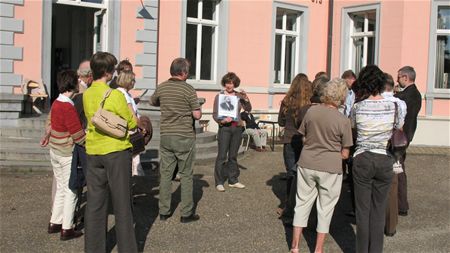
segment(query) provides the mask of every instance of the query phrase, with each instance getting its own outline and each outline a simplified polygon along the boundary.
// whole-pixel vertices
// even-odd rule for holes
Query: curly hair
[[[343,104],[348,92],[348,89],[345,80],[344,80],[340,78],[334,78],[333,80],[329,81],[324,89],[321,97],[321,101],[326,104],[330,104],[334,105],[338,107]]]
[[[233,83],[235,88],[239,87],[240,83],[240,78],[233,72],[229,72],[223,76],[221,82],[221,84],[224,88],[226,83]]]
[[[290,87],[286,95],[282,101],[282,105],[284,105],[284,109],[283,113],[286,114],[291,109],[294,113],[294,118],[297,118],[297,113],[300,108],[311,103],[310,99],[312,95],[312,83],[308,79],[308,77],[304,74],[300,73],[294,78]]]
[[[375,96],[383,92],[386,81],[385,73],[379,68],[375,65],[367,65],[366,67],[362,68],[356,81],[353,88],[356,98],[355,102],[361,101],[367,99],[370,95]]]

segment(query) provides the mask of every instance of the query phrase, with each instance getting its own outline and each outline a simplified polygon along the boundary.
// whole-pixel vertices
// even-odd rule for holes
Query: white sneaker
[[[216,187],[217,191],[222,192],[226,191],[225,190],[224,186],[222,185],[217,185]]]
[[[234,184],[229,184],[229,187],[232,188],[244,189],[245,187],[245,185],[239,182],[238,182]]]

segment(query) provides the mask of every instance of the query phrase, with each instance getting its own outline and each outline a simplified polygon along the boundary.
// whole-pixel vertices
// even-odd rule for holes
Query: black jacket
[[[407,111],[403,128],[403,130],[407,137],[410,143],[414,136],[416,130],[417,124],[417,117],[422,105],[422,100],[421,95],[417,88],[415,84],[412,84],[404,89],[403,91],[396,94],[395,97],[396,97],[406,102],[407,107]]]

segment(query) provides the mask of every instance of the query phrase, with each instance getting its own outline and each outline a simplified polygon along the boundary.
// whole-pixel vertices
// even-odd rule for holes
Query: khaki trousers
[[[316,231],[320,233],[328,233],[335,206],[339,198],[342,184],[342,174],[335,174],[302,168],[299,165],[297,175],[297,188],[295,212],[293,225],[297,227],[307,227],[308,219],[314,202],[317,202],[317,214],[318,222]]]

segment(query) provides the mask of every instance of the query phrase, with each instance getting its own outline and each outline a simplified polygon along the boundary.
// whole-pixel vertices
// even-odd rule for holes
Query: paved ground
[[[283,169],[281,148],[277,147],[276,152],[257,153],[251,150],[239,159],[240,163],[243,167],[240,178],[247,186],[246,190],[228,189],[223,193],[216,192],[214,187],[212,162],[197,165],[195,169],[195,200],[198,204],[197,211],[201,218],[199,222],[183,225],[179,221],[179,212],[177,208],[173,216],[166,222],[162,222],[157,219],[157,178],[153,176],[139,178],[137,191],[143,195],[136,198],[135,216],[137,223],[136,228],[141,248],[146,252],[288,252],[288,244],[291,228],[283,226],[282,222],[277,218],[276,210],[284,193]],[[411,208],[409,217],[400,217],[398,231],[394,238],[385,238],[385,252],[450,252],[450,169],[449,161],[450,153],[448,149],[439,149],[435,151],[425,149],[412,149],[407,158],[410,203]],[[0,252],[83,252],[84,238],[63,242],[59,241],[58,235],[47,235],[46,230],[50,214],[51,173],[47,174],[2,174],[0,178],[1,193],[0,226]],[[341,200],[335,213],[331,228],[331,235],[326,240],[326,252],[354,252],[355,228],[350,218],[343,214],[348,207],[348,193],[344,187]],[[308,245],[313,248],[314,240],[314,219],[311,219],[311,229],[306,229],[306,239],[301,242],[301,252],[309,252]],[[175,209],[179,202],[179,183],[174,183],[175,196],[173,203]],[[113,252],[117,252],[112,236],[109,245]],[[111,220],[110,229],[114,226]]]

